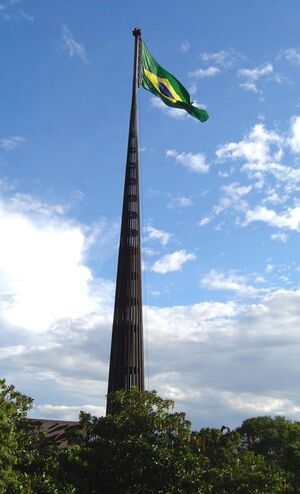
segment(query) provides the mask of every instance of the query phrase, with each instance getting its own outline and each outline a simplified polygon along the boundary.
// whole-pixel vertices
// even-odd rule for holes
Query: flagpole
[[[133,86],[135,93],[135,97],[137,88],[140,86],[140,51],[141,31],[139,28],[135,28],[132,32],[132,33],[135,38],[135,45],[134,66]]]
[[[143,337],[142,298],[141,244],[140,235],[139,169],[137,122],[137,91],[140,79],[140,68],[141,30],[136,28],[132,31],[135,38],[132,94],[126,166],[119,251],[116,285],[114,313],[111,346],[108,386],[107,413],[113,413],[113,406],[109,398],[110,393],[122,389],[128,390],[135,385],[139,390],[144,390],[144,360]]]

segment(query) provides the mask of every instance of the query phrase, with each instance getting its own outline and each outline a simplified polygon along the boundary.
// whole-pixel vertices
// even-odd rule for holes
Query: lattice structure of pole
[[[140,390],[144,390],[144,361],[143,338],[142,299],[141,268],[140,214],[139,187],[139,169],[137,123],[137,89],[139,84],[140,72],[139,60],[141,33],[139,29],[135,29],[133,33],[135,41],[133,83],[128,144],[125,178],[121,229],[118,262],[112,335],[108,387],[107,412],[112,414],[113,410],[109,398],[111,392],[122,389],[127,390],[136,385]]]

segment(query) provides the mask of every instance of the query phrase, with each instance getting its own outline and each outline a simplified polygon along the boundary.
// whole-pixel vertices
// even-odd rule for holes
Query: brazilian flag
[[[188,92],[182,84],[171,74],[166,70],[160,66],[152,56],[142,40],[142,86],[146,89],[162,99],[162,101],[170,107],[184,109],[192,116],[204,123],[209,118],[208,113],[204,110],[194,106],[193,105]]]

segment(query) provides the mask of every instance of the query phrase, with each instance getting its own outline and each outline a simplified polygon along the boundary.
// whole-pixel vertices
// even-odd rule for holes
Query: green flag
[[[183,85],[171,74],[157,63],[148,50],[143,41],[141,41],[142,45],[142,86],[146,89],[162,99],[163,102],[169,106],[175,108],[184,109],[192,116],[204,123],[209,117],[206,111],[195,106],[193,106],[190,95]]]

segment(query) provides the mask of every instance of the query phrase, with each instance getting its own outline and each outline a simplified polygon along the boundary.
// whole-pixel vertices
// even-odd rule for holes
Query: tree
[[[244,447],[256,454],[260,454],[264,456],[268,464],[276,465],[286,472],[290,486],[287,492],[293,494],[300,493],[300,422],[292,422],[280,416],[273,418],[269,416],[263,416],[245,420],[239,429]]]
[[[194,432],[193,447],[198,448],[199,454],[203,454],[206,459],[206,467],[203,477],[204,481],[203,494],[230,494],[234,493],[245,494],[279,494],[285,492],[286,479],[283,471],[278,467],[268,465],[262,455],[258,455],[245,449],[242,444],[240,434],[236,431],[228,432],[224,435],[221,430],[212,428],[203,428],[198,432]]]
[[[59,461],[62,453],[54,442],[50,441],[44,433],[39,432],[37,424],[27,420],[27,414],[31,407],[33,399],[15,390],[14,386],[9,386],[1,379],[0,384],[0,494],[70,494],[74,491],[67,481],[64,486],[58,482]]]
[[[15,390],[14,386],[7,386],[4,380],[0,380],[0,494],[5,493],[17,487],[18,481],[18,477],[14,468],[17,462],[16,453],[18,449],[18,443],[16,431],[17,424],[23,420],[32,402],[31,398],[21,394]]]
[[[299,493],[299,453],[300,436],[299,423],[293,423],[281,418],[260,417],[246,420],[238,430],[224,432],[214,428],[204,428],[199,431],[192,431],[190,423],[183,412],[175,412],[173,401],[160,398],[155,391],[140,391],[136,389],[118,391],[110,396],[113,407],[113,414],[98,418],[82,412],[80,416],[80,428],[70,431],[70,438],[75,446],[67,450],[62,450],[44,434],[40,433],[35,423],[26,418],[33,400],[0,381],[0,494],[186,494],[294,494]]]
[[[224,434],[218,429],[202,429],[198,432],[191,431],[191,425],[184,413],[173,411],[174,402],[167,400],[163,400],[153,391],[142,392],[133,388],[129,391],[119,391],[111,395],[114,413],[105,417],[97,418],[85,413],[81,415],[82,433],[77,434],[77,446],[68,452],[63,469],[78,493],[88,492],[92,494],[151,494],[179,494],[187,493],[210,494],[280,494],[285,492],[286,481],[284,472],[276,465],[269,465],[262,456],[244,448],[239,432],[235,431]]]
[[[77,434],[78,447],[69,451],[66,465],[68,474],[79,492],[111,494],[118,493],[130,494],[167,493],[198,493],[204,466],[202,456],[194,453],[189,445],[192,438],[191,425],[184,413],[172,412],[173,401],[160,399],[154,391],[142,392],[133,387],[130,391],[118,391],[112,394],[110,398],[115,412],[105,417],[97,418],[81,412],[81,423],[84,434]]]

